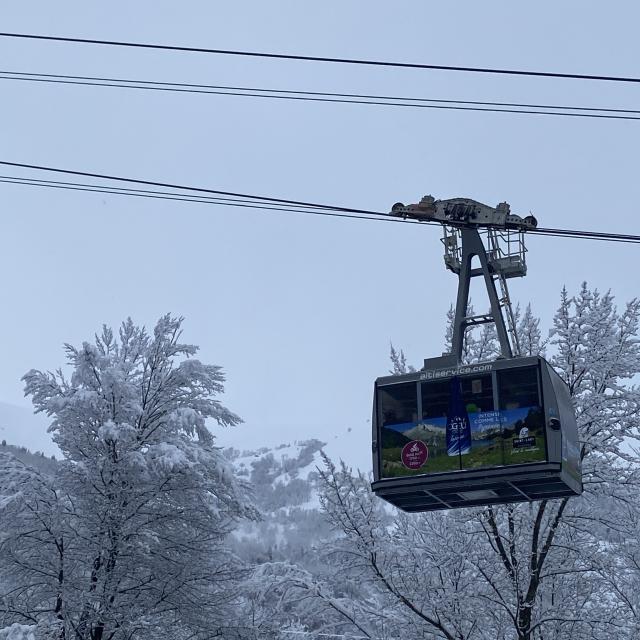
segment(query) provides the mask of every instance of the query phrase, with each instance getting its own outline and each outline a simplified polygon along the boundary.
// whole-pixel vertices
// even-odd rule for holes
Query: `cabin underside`
[[[560,464],[545,463],[525,465],[519,468],[496,469],[435,474],[429,477],[421,476],[380,480],[373,483],[372,488],[376,495],[407,512],[417,512],[505,503],[525,502],[579,495],[582,490],[578,482],[563,471]]]

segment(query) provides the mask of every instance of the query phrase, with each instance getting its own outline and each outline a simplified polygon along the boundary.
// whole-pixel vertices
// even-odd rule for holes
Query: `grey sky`
[[[271,213],[1,185],[3,212],[1,264],[4,307],[0,331],[5,338],[0,373],[0,401],[24,405],[20,376],[29,368],[54,368],[62,363],[62,343],[87,340],[102,323],[116,324],[128,315],[149,326],[166,311],[186,316],[185,339],[201,346],[201,359],[223,365],[229,375],[225,402],[247,422],[221,438],[242,448],[310,437],[344,440],[343,456],[366,467],[369,457],[369,419],[373,378],[387,371],[390,338],[416,363],[441,351],[445,312],[455,297],[455,278],[443,268],[438,229]],[[416,201],[427,192],[439,198],[467,196],[492,205],[507,199],[515,213],[535,212],[541,225],[639,233],[637,157],[640,123],[305,103],[2,82],[1,159],[381,210],[398,200]],[[634,3],[556,2],[310,2],[23,2],[3,4],[1,30],[182,45],[435,63],[639,76],[638,10]],[[1,70],[137,78],[153,80],[468,99],[522,101],[633,108],[639,105],[640,86],[271,61],[0,39]],[[637,246],[534,237],[529,239],[529,276],[511,286],[514,299],[531,303],[548,327],[563,283],[573,292],[583,279],[602,289],[612,288],[621,302],[637,294]],[[2,169],[5,174],[34,175]]]

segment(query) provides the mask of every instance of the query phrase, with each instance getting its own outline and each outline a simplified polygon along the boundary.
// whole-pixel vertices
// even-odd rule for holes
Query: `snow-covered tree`
[[[372,494],[368,478],[360,473],[354,475],[343,463],[339,468],[326,458],[322,474],[324,485],[320,500],[330,520],[344,536],[325,552],[333,566],[340,567],[339,578],[341,584],[353,583],[358,603],[351,605],[352,615],[362,629],[369,625],[376,631],[368,637],[381,638],[444,638],[448,640],[462,640],[475,637],[480,626],[476,611],[467,604],[475,595],[477,587],[476,574],[467,560],[471,541],[464,533],[468,526],[463,523],[461,528],[449,518],[449,514],[437,513],[428,518],[418,518],[396,511],[392,520],[387,506]]]
[[[478,326],[470,326],[464,333],[462,345],[462,363],[467,364],[474,362],[491,360],[500,355],[500,349],[497,340],[497,333],[493,324],[489,323]],[[446,315],[447,324],[444,338],[445,346],[444,352],[452,353],[453,348],[453,340],[455,312],[455,308],[451,305]],[[467,313],[470,317],[476,314],[473,305],[470,301],[467,308]]]
[[[394,375],[398,375],[409,372],[416,371],[412,366],[407,364],[406,357],[403,350],[397,351],[392,343],[390,343],[390,358],[392,365],[390,372]]]
[[[181,638],[210,638],[231,622],[242,568],[223,542],[239,518],[255,517],[243,484],[235,480],[205,423],[209,418],[221,425],[234,425],[241,421],[216,398],[223,390],[224,375],[220,367],[204,364],[193,357],[198,348],[180,341],[182,319],[166,315],[159,320],[152,335],[129,320],[123,323],[117,336],[106,326],[92,344],[65,347],[71,374],[30,371],[24,376],[26,394],[32,398],[35,408],[51,417],[50,432],[65,456],[53,478],[45,478],[28,469],[5,463],[0,480],[0,506],[3,525],[0,542],[0,575],[11,577],[0,596],[5,623],[35,623],[55,630],[60,640],[114,640],[156,637]]]
[[[534,316],[530,304],[527,305],[523,314],[519,305],[516,308],[515,313],[516,329],[521,356],[545,355],[548,340],[542,338],[542,332],[540,328],[540,319]]]
[[[0,555],[0,629],[6,622],[14,622],[18,630],[26,623],[34,624],[46,617],[50,621],[57,621],[61,611],[61,587],[64,577],[64,543],[63,522],[65,507],[68,503],[64,494],[57,488],[53,478],[27,465],[9,453],[0,453]]]

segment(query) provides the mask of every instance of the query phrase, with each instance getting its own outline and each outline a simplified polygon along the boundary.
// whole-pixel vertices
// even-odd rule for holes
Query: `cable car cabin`
[[[375,382],[373,421],[373,491],[380,497],[408,512],[414,512],[502,503],[520,502],[577,495],[582,493],[581,469],[575,414],[567,386],[549,364],[541,357],[520,357],[459,367],[429,368],[410,374],[382,377]]]

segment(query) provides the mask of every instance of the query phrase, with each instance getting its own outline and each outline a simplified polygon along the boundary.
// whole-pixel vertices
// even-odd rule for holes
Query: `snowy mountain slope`
[[[227,457],[233,461],[238,476],[250,482],[254,487],[255,495],[263,509],[272,510],[289,507],[314,508],[319,505],[315,502],[313,489],[317,476],[316,468],[321,462],[319,452],[325,444],[317,440],[297,441],[292,444],[283,444],[271,449],[265,447],[257,450],[240,452],[234,449],[226,450]]]
[[[355,469],[359,469],[366,473],[370,472],[372,468],[371,441],[371,424],[369,418],[348,426],[344,424],[318,425],[302,422],[291,440],[281,434],[293,430],[289,428],[266,430],[263,425],[243,423],[230,429],[221,429],[214,423],[209,425],[218,445],[225,449],[229,448],[258,450],[262,448],[268,448],[273,451],[284,442],[302,441],[314,439],[322,440],[325,444],[324,450],[334,462],[342,460]]]
[[[324,433],[320,436],[327,441],[323,450],[336,465],[341,459],[348,465],[365,473],[370,473],[372,469],[372,453],[371,444],[372,440],[371,423],[367,421],[353,427],[345,427],[333,429],[330,433]]]
[[[349,428],[340,433],[333,434],[326,443],[313,439],[244,451],[231,447],[224,450],[226,458],[231,462],[238,477],[251,484],[254,502],[264,517],[260,523],[244,523],[234,535],[234,547],[241,556],[252,561],[285,560],[293,561],[312,558],[311,550],[328,539],[332,534],[320,510],[318,494],[318,470],[323,464],[320,451],[324,451],[337,463],[342,457],[351,463],[355,458],[363,459],[363,450],[368,452],[370,444]],[[48,421],[45,416],[33,414],[29,409],[0,402],[0,452],[10,453],[25,463],[46,472],[53,472],[56,463],[51,460],[51,456],[61,457],[58,449],[47,432]]]
[[[53,475],[59,463],[51,457],[45,456],[43,452],[32,453],[25,447],[20,447],[0,442],[0,454],[9,454],[16,458],[26,465],[34,468],[45,474]]]
[[[320,510],[318,495],[318,468],[322,468],[323,462],[320,453],[324,446],[320,440],[306,440],[278,446],[272,449],[267,448],[241,452],[235,449],[225,449],[226,456],[232,463],[239,477],[252,484],[254,502],[262,514],[262,521],[255,523],[245,523],[234,534],[236,551],[245,559],[254,562],[275,561],[280,560],[313,562],[313,548],[329,538],[332,534]]]

